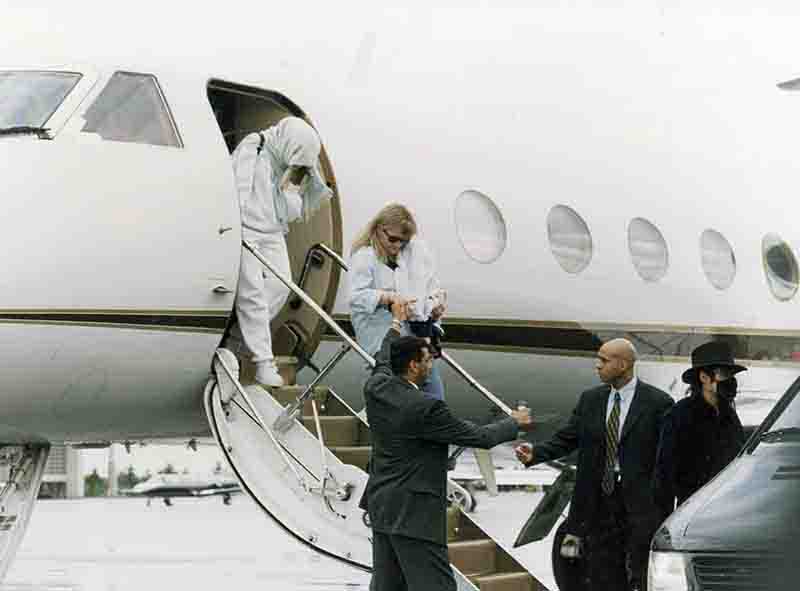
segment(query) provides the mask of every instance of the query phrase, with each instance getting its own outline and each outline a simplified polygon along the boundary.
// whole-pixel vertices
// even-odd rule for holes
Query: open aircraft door
[[[554,461],[553,466],[562,471],[560,475],[547,491],[519,532],[514,543],[514,549],[533,542],[538,542],[550,536],[554,527],[556,527],[551,546],[551,563],[554,577],[560,590],[565,591],[581,591],[589,588],[586,580],[583,561],[579,556],[567,557],[562,550],[562,545],[566,536],[569,532],[569,524],[564,519],[575,487],[576,469],[570,465]]]

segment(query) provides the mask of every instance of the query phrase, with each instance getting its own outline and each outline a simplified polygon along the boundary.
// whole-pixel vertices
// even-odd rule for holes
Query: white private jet
[[[240,493],[241,489],[237,479],[233,474],[226,474],[203,476],[194,476],[182,474],[157,474],[133,486],[130,490],[124,491],[124,495],[143,497],[147,498],[147,503],[149,507],[153,498],[161,498],[166,506],[172,506],[172,499],[185,497],[194,498],[201,498],[211,496],[221,496],[225,505],[230,505],[232,494]]]
[[[130,51],[111,64],[96,51],[65,65],[0,68],[0,173],[6,198],[0,321],[2,325],[2,460],[15,469],[4,491],[0,538],[0,575],[5,573],[25,531],[50,444],[90,444],[215,435],[246,491],[287,530],[320,551],[361,568],[370,568],[369,526],[357,504],[366,476],[361,468],[367,425],[350,411],[359,410],[365,362],[352,353],[326,377],[334,388],[307,400],[305,426],[275,427],[287,400],[257,396],[226,350],[241,249],[239,216],[229,153],[243,136],[293,114],[309,119],[325,143],[320,165],[336,196],[309,224],[295,224],[288,237],[295,283],[301,288],[273,324],[276,350],[309,368],[330,357],[332,329],[302,294],[346,325],[344,258],[357,231],[389,200],[410,205],[436,254],[448,296],[447,343],[478,384],[510,403],[523,399],[542,417],[566,418],[582,389],[595,382],[592,358],[601,340],[626,335],[640,348],[639,376],[681,397],[680,375],[694,346],[711,339],[726,339],[750,370],[743,380],[741,409],[755,424],[799,372],[800,324],[796,318],[799,236],[792,215],[798,138],[789,130],[800,106],[789,31],[780,20],[699,18],[695,6],[666,15],[658,10],[517,6],[456,8],[437,2],[371,15],[343,18],[343,6],[319,5],[312,19],[297,19],[293,8],[271,5],[269,33],[253,39],[249,49],[225,51],[225,30],[208,39],[222,48],[204,59]],[[491,407],[457,371],[447,372],[448,402],[464,415],[480,416]],[[344,425],[352,437],[319,449],[314,435],[333,406],[327,423]],[[515,553],[527,575],[550,581],[551,572]],[[533,435],[544,438],[557,420]],[[737,35],[748,30],[762,45]]]

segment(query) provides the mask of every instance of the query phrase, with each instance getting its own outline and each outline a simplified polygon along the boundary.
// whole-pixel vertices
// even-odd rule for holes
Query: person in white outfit
[[[308,220],[332,194],[322,178],[318,165],[321,143],[317,132],[305,121],[296,117],[286,117],[274,126],[260,132],[247,135],[235,149],[232,158],[240,206],[243,239],[255,245],[259,252],[285,276],[291,277],[289,257],[284,236],[289,230],[289,223],[299,219]],[[289,294],[288,288],[243,247],[235,306],[239,331],[256,367],[255,380],[263,386],[274,387],[284,385],[273,359],[270,321],[279,313]]]

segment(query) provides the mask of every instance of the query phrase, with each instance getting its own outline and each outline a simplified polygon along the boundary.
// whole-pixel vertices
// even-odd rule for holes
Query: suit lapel
[[[598,402],[597,414],[598,416],[598,425],[599,433],[601,433],[604,441],[606,435],[607,425],[606,421],[609,395],[611,391],[611,386],[604,386],[602,396],[599,397]]]
[[[641,413],[644,405],[643,396],[641,392],[642,382],[639,380],[635,389],[634,396],[624,422],[620,438],[620,442],[622,442],[633,426]]]

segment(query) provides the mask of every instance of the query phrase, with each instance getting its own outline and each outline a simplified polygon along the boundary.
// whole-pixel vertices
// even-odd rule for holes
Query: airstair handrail
[[[343,329],[300,288],[287,278],[283,277],[281,273],[260,254],[254,246],[243,239],[243,244],[247,249],[288,287],[322,317],[330,327],[350,345],[372,367],[376,366],[374,359],[356,344]],[[473,387],[477,391],[488,400],[510,416],[512,409],[475,379],[472,375],[442,350],[442,359]],[[337,263],[345,272],[349,272],[349,268],[340,255],[322,243],[318,243],[314,248],[323,250],[335,259]]]
[[[336,252],[325,244],[321,242],[315,245],[312,249],[319,250],[323,251],[326,254],[341,268],[345,271],[348,272],[348,267],[346,263],[342,257]]]
[[[243,240],[242,244],[248,250],[271,272],[294,293],[299,297],[313,310],[357,353],[373,368],[376,364],[374,358],[361,348],[322,308],[304,291],[295,284],[291,279],[286,277],[271,263],[263,257],[256,247],[247,240]]]
[[[444,351],[441,351],[441,358],[476,390],[488,400],[493,403],[510,417],[512,409],[475,379],[473,376]]]
[[[329,257],[332,261],[342,269],[347,270],[346,264],[339,254],[322,242],[312,246],[308,251],[305,258],[302,269],[296,283],[300,289],[304,289],[308,274],[312,266],[321,267],[325,261],[325,256]],[[297,310],[303,301],[297,296],[290,301],[291,308]]]
[[[303,406],[308,399],[312,398],[314,389],[317,385],[351,349],[350,344],[344,344],[340,349],[326,364],[306,387],[300,396],[298,396],[294,403],[287,406],[284,411],[275,421],[273,426],[276,431],[284,432],[290,428],[293,423],[294,419],[298,417]]]

